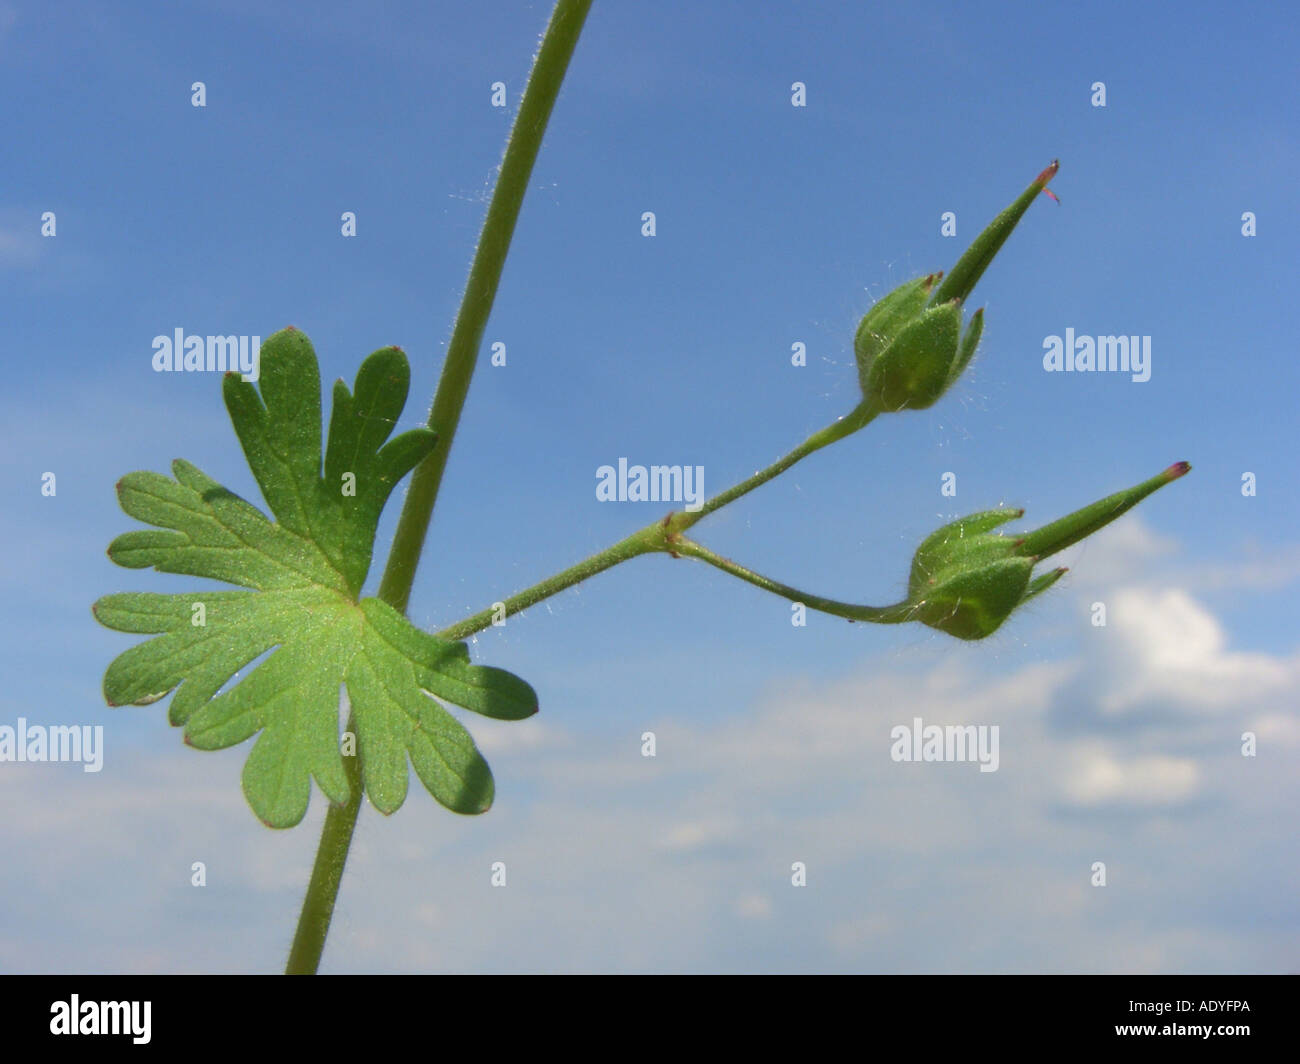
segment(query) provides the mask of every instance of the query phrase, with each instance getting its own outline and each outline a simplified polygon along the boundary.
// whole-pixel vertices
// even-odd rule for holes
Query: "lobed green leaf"
[[[491,772],[468,733],[437,698],[496,719],[518,720],[537,712],[537,696],[528,684],[504,670],[471,664],[467,646],[420,631],[393,607],[376,598],[358,599],[370,564],[378,518],[396,483],[427,455],[437,436],[425,428],[390,438],[409,391],[409,367],[400,349],[384,348],[364,360],[352,391],[338,381],[322,465],[319,371],[310,341],[294,329],[271,336],[262,347],[260,390],[231,373],[224,380],[225,401],[246,457],[276,522],[184,461],[173,463],[174,479],[152,472],[129,473],[117,486],[122,508],[155,529],[124,533],[111,543],[108,555],[118,565],[205,577],[251,589],[180,594],[126,593],[104,596],[92,607],[99,622],[115,630],[156,636],[119,654],[104,674],[104,695],[110,705],[148,704],[174,692],[168,716],[196,749],[223,749],[257,736],[241,777],[252,810],[271,827],[293,826],[307,811],[312,778],[336,804],[351,797],[339,737],[340,696],[346,691],[357,725],[363,785],[376,808],[391,814],[406,800],[409,762],[434,798],[456,813],[479,813],[490,807],[494,792]]]

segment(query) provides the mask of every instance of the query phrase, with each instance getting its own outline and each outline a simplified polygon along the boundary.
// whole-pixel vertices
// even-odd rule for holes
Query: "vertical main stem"
[[[455,435],[527,185],[558,93],[592,0],[558,0],[516,116],[453,331],[428,423],[440,435],[434,448],[413,473],[378,596],[404,613],[446,464]]]
[[[345,773],[353,796],[344,805],[329,805],[318,850],[286,968],[286,974],[315,974],[318,968],[361,803],[362,785],[359,756],[345,757]],[[346,731],[353,736],[357,735],[355,716],[350,714]]]
[[[513,126],[459,309],[428,423],[439,435],[438,442],[412,476],[378,595],[392,606],[405,613],[424,540],[477,359],[521,206],[551,113],[593,0],[557,0],[528,80]],[[329,808],[285,973],[314,974],[318,968],[363,796],[360,761],[365,752],[358,747],[354,756],[344,759],[352,794],[347,803]],[[347,730],[356,735],[355,720],[350,720]]]

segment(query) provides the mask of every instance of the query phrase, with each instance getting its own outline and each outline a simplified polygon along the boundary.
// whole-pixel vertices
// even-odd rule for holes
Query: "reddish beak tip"
[[[1191,470],[1191,464],[1185,461],[1180,461],[1172,465],[1165,470],[1163,475],[1167,482],[1180,478]]]
[[[1059,169],[1059,160],[1054,160],[1046,169],[1045,168],[1035,180],[1035,184],[1045,185],[1056,175]]]

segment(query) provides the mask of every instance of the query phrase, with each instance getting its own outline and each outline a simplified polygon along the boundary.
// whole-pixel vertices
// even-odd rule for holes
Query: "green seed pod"
[[[941,272],[914,279],[903,284],[876,302],[862,319],[855,334],[855,351],[860,382],[865,396],[869,370],[876,357],[890,344],[900,330],[923,311],[934,284],[943,276]]]
[[[1039,560],[1078,542],[1108,524],[1162,486],[1190,471],[1188,463],[1180,462],[1136,486],[1111,495],[1030,533],[1013,537],[990,530],[1023,515],[1023,510],[1003,508],[972,514],[942,527],[925,539],[915,553],[909,579],[907,604],[910,618],[962,639],[980,639],[992,634],[1019,605],[1050,587],[1067,570],[1059,568],[1031,579],[1033,567]]]
[[[1187,462],[1179,462],[1172,465],[1160,473],[1136,486],[1113,494],[1024,536],[1018,544],[1016,550],[1018,554],[1040,560],[1073,545],[1112,521],[1162,486],[1185,475],[1191,468]]]
[[[982,332],[984,312],[978,310],[962,336],[960,307],[1035,198],[1055,175],[1059,165],[1054,162],[979,234],[946,278],[941,272],[908,281],[878,301],[862,319],[855,335],[855,353],[863,397],[883,411],[926,408],[934,403],[956,380],[972,360]]]
[[[995,527],[1023,516],[1023,509],[1000,508],[970,515],[941,527],[924,540],[915,552],[909,579],[909,597],[918,599],[952,571],[974,564],[1007,556],[1014,550],[1015,540],[999,535],[984,535]]]
[[[932,295],[931,304],[936,305],[954,299],[965,300],[1029,207],[1059,170],[1059,161],[1053,161],[1025,190],[1014,202],[1005,209],[985,228],[961,257],[948,276]]]
[[[960,347],[949,374],[949,386],[958,379],[972,359],[982,334],[983,322],[983,308],[979,308],[973,316],[963,336]]]
[[[991,635],[1026,598],[1033,565],[1032,559],[1012,557],[1003,559],[958,572],[934,587],[923,599],[916,603],[916,619],[929,626],[961,639],[976,640]]]
[[[954,301],[928,310],[904,326],[871,365],[864,394],[882,410],[890,412],[905,409],[923,409],[933,404],[946,390],[951,380],[950,372],[958,354],[961,328],[960,304]]]

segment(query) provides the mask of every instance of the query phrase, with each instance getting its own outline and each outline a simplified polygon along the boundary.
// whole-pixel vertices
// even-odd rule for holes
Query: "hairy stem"
[[[688,553],[678,545],[689,541],[679,540],[680,533],[708,515],[769,481],[812,453],[847,436],[868,424],[879,412],[864,402],[847,416],[814,434],[789,453],[745,480],[706,501],[698,511],[672,513],[609,547],[503,601],[504,610],[485,609],[438,632],[441,638],[463,639],[490,626],[494,619],[510,616],[624,561],[650,552]]]
[[[434,449],[413,473],[378,596],[404,613],[446,463],[460,418],[519,212],[553,107],[591,5],[591,0],[557,0],[530,74],[512,129],[453,331],[428,423],[440,436]],[[363,795],[358,749],[357,756],[345,759],[352,796],[344,805],[329,807],[286,970],[287,974],[313,974],[317,971]]]
[[[916,608],[912,603],[899,603],[886,607],[875,607],[851,604],[812,595],[768,578],[719,555],[688,539],[680,538],[674,541],[673,548],[678,554],[699,559],[755,586],[778,595],[792,602],[798,602],[810,608],[854,621],[888,624],[904,623],[914,619]]]
[[[699,511],[673,514],[672,530],[679,532],[689,528],[703,518],[769,481],[812,453],[857,431],[872,421],[880,411],[864,400],[847,416],[814,434],[782,458],[738,484],[706,501]]]
[[[344,758],[345,772],[353,798],[341,805],[331,804],[328,809],[316,858],[286,968],[287,975],[313,974],[317,971],[331,919],[351,839],[361,804],[362,782],[359,755]],[[351,735],[357,735],[355,716],[350,714],[346,730]]]
[[[378,596],[404,613],[452,444],[455,436],[526,189],[559,90],[591,4],[591,0],[558,0],[530,76],[510,135],[457,317],[427,425],[440,435],[434,448],[415,470],[407,492]]]
[[[441,639],[460,640],[489,627],[495,619],[510,616],[622,562],[646,553],[667,549],[665,542],[666,531],[662,522],[656,522],[611,546],[505,600],[503,611],[488,608],[436,633]]]

